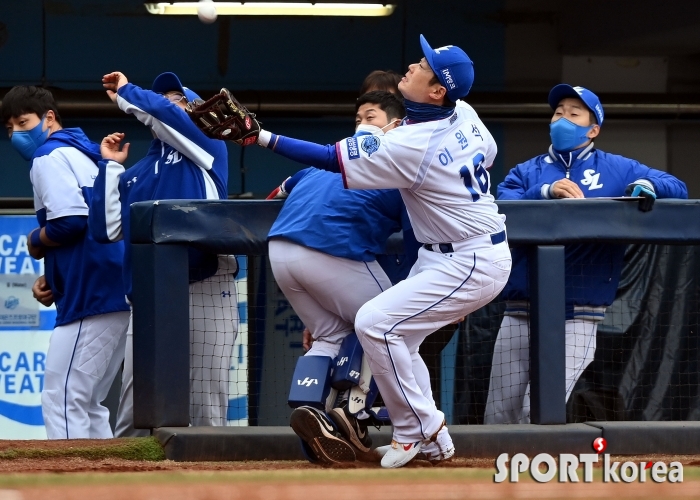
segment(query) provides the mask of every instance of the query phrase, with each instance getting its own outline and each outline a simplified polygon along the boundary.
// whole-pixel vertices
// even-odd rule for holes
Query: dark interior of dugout
[[[614,372],[606,386],[583,376],[569,402],[569,414],[584,415],[585,423],[566,424],[568,410],[564,402],[564,243],[597,242],[630,244],[619,292],[646,290],[644,296],[633,298],[658,314],[650,302],[664,290],[674,290],[680,284],[687,303],[696,305],[686,312],[697,315],[697,283],[698,257],[695,246],[700,242],[700,225],[686,222],[700,220],[700,200],[661,200],[651,212],[642,213],[634,201],[595,200],[498,202],[500,212],[506,214],[509,245],[526,245],[531,253],[530,281],[531,299],[531,425],[503,426],[451,425],[451,431],[460,455],[483,456],[512,451],[588,451],[595,436],[617,437],[612,453],[700,453],[700,426],[697,422],[700,384],[687,378],[679,395],[678,378],[690,372],[697,374],[697,332],[653,331],[653,321],[635,327],[644,329],[651,342],[671,333],[683,344],[684,359],[677,360],[680,368],[652,398],[683,396],[690,411],[655,412],[643,409],[643,396],[625,400],[615,390]],[[134,261],[134,399],[136,427],[154,429],[174,459],[246,459],[255,455],[258,441],[271,439],[278,451],[266,458],[299,458],[299,450],[288,428],[269,427],[189,429],[189,399],[187,291],[187,246],[210,252],[260,256],[266,254],[266,235],[281,206],[281,201],[185,201],[138,202],[132,206],[132,245]],[[459,346],[457,370],[466,370],[463,384],[455,389],[455,404],[464,416],[457,424],[477,424],[483,412],[484,388],[468,386],[476,377],[467,370],[484,369],[491,364],[485,353],[469,352],[470,342],[461,341]],[[480,311],[471,315],[466,339],[478,334],[495,340],[497,314]],[[639,348],[632,353],[645,368],[636,371],[645,377],[660,364]],[[635,258],[641,247],[672,245],[670,253],[646,252],[644,258]],[[631,420],[679,420],[683,422],[612,422],[617,414]],[[607,339],[604,327],[599,332],[599,342],[625,342],[625,335]],[[644,280],[646,287],[625,287],[630,280]],[[643,428],[648,438],[645,447],[639,443],[638,432]],[[401,241],[392,238],[390,253],[400,251]],[[672,249],[692,247],[681,260]],[[388,442],[390,434],[385,429],[374,442]],[[256,384],[255,363],[251,363],[249,384]],[[482,357],[482,362],[464,363],[464,356]],[[620,353],[624,345],[605,352]],[[659,269],[666,269],[666,276],[658,276]],[[222,442],[230,439],[230,446],[222,446]]]

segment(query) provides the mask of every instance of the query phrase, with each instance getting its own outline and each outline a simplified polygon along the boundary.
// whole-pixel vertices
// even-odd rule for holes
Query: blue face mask
[[[11,144],[24,160],[29,161],[31,159],[38,147],[45,143],[49,134],[49,129],[42,131],[45,119],[45,117],[43,117],[39,124],[30,130],[26,131],[16,131],[12,133],[11,140]]]
[[[593,125],[586,127],[577,125],[565,118],[561,118],[550,124],[550,135],[554,149],[563,152],[567,152],[572,150],[589,140],[586,134],[592,129]]]

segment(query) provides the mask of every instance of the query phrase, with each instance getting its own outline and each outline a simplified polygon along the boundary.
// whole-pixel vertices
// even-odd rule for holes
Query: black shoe
[[[355,461],[356,455],[351,445],[340,436],[325,413],[310,406],[302,406],[293,411],[290,418],[290,425],[294,431],[313,451],[315,458],[326,464],[332,464]]]
[[[371,449],[372,441],[367,429],[367,422],[362,420],[358,420],[354,415],[350,414],[347,405],[347,400],[338,407],[333,409],[328,415],[334,423],[344,438],[358,451],[364,453],[368,453]]]

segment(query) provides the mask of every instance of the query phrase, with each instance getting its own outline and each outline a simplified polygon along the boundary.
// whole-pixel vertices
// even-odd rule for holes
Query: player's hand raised
[[[561,179],[552,184],[551,189],[551,194],[553,198],[585,198],[583,193],[577,184],[572,181],[568,179]]]
[[[124,74],[120,72],[113,72],[103,76],[102,80],[103,86],[106,90],[108,95],[113,102],[116,102],[118,89],[127,84],[128,80]]]
[[[35,282],[32,288],[32,292],[35,299],[48,308],[54,301],[52,292],[46,280],[44,275],[41,275]]]
[[[126,134],[123,133],[116,132],[104,137],[100,145],[100,152],[102,157],[107,160],[112,160],[118,163],[123,164],[127,159],[130,143],[124,143],[122,148],[122,142]]]

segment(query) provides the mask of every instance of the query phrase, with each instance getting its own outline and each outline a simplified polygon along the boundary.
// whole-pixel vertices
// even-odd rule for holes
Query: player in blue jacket
[[[184,87],[175,73],[163,73],[154,80],[151,91],[130,83],[122,73],[114,72],[102,77],[109,96],[125,113],[132,114],[151,129],[155,137],[146,156],[125,172],[123,165],[128,153],[128,143],[120,150],[125,134],[115,133],[105,138],[101,145],[105,161],[100,162],[90,220],[90,229],[96,239],[105,242],[128,239],[130,232],[130,206],[133,202],[163,199],[227,199],[228,164],[227,149],[222,142],[207,138],[193,123],[184,110],[186,103],[199,97],[192,91]],[[209,255],[190,248],[190,323],[191,425],[225,425],[228,402],[230,361],[238,325],[237,296],[234,279],[237,269],[234,256]],[[118,436],[148,435],[148,431],[133,429],[133,347],[130,327],[127,341],[122,398],[116,432]],[[130,249],[127,244],[124,256],[124,277],[126,296],[132,300],[132,266]]]
[[[286,180],[276,193],[285,193],[289,195],[269,234],[269,258],[277,283],[304,324],[312,333],[314,339],[310,349],[297,365],[297,377],[323,378],[326,372],[316,373],[304,367],[310,356],[324,357],[330,362],[339,355],[341,344],[354,330],[354,319],[361,306],[391,286],[391,281],[377,261],[376,255],[383,253],[389,236],[398,230],[411,231],[411,226],[400,193],[394,189],[355,191],[344,189],[342,175],[311,167],[301,171]],[[328,401],[311,401],[294,411],[290,422],[294,430],[311,449],[308,453],[327,464],[355,459],[355,452],[366,453],[370,451],[371,439],[367,431],[368,414],[361,410],[352,412],[345,393],[341,405],[334,408],[335,397],[332,391]],[[405,112],[402,101],[388,91],[376,91],[362,95],[356,102],[356,135],[373,134],[381,137],[397,127]],[[325,405],[328,415],[354,449],[330,432],[322,432],[329,425],[325,413],[312,406]],[[406,252],[416,254],[417,243]],[[429,376],[421,381],[429,387]],[[314,439],[320,434],[325,435],[320,439]]]
[[[550,126],[551,145],[548,152],[514,167],[498,187],[498,199],[505,200],[642,196],[641,209],[650,210],[655,198],[688,198],[685,184],[671,175],[651,168],[634,160],[595,149],[593,139],[599,135],[604,117],[603,108],[596,94],[584,88],[561,84],[551,90],[548,101],[554,112]],[[567,401],[582,372],[592,361],[595,353],[597,324],[603,319],[606,309],[615,299],[626,245],[596,244],[565,245],[566,316],[566,397]],[[506,310],[495,345],[484,423],[530,423],[529,372],[529,298],[527,282],[527,258],[523,249],[513,248],[513,270],[502,295],[506,301]]]
[[[129,314],[121,283],[122,243],[103,245],[96,242],[87,230],[88,215],[98,163],[101,159],[98,145],[91,142],[80,128],[63,128],[53,96],[48,90],[32,86],[16,86],[6,94],[2,102],[2,118],[13,146],[25,160],[30,161],[29,173],[33,188],[35,209],[39,227],[31,232],[27,239],[29,253],[36,259],[45,258],[45,275],[39,278],[33,288],[35,296],[45,306],[56,304],[56,324],[49,343],[41,398],[44,422],[49,439],[112,438],[108,409],[101,405],[123,360]]]

